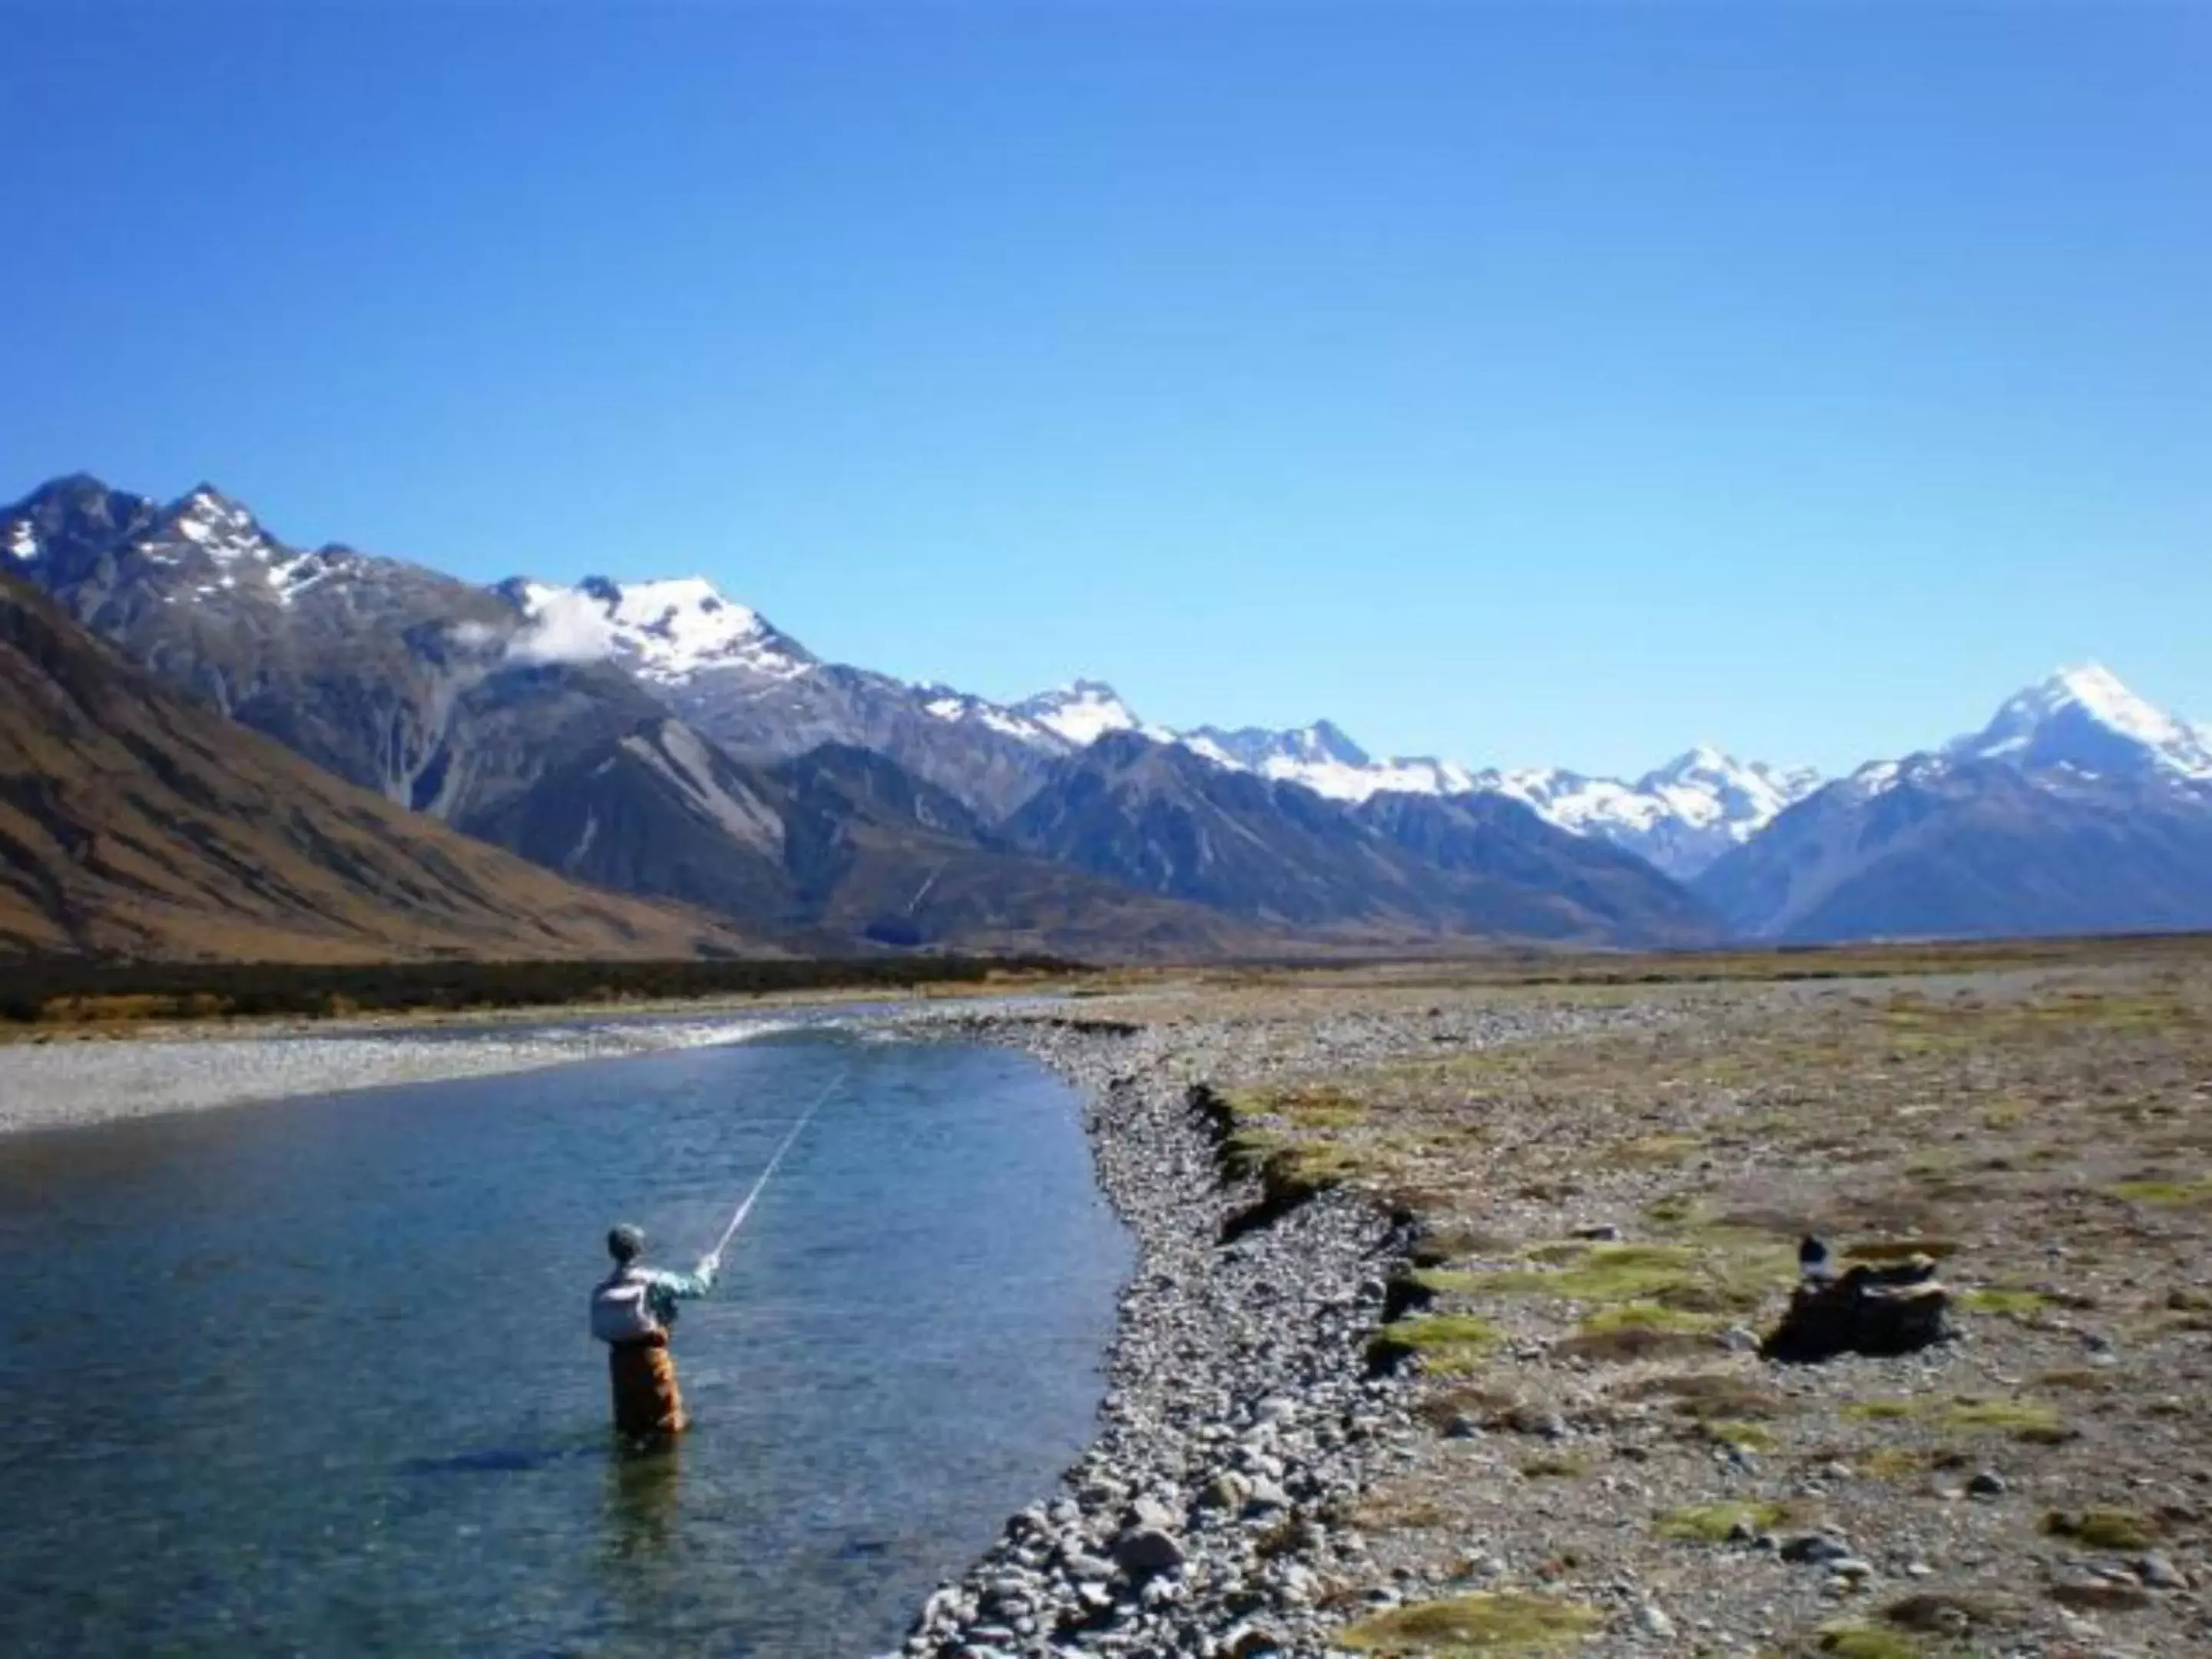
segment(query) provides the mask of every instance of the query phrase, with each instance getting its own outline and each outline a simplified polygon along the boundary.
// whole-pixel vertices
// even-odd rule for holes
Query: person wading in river
[[[703,1256],[691,1274],[645,1267],[641,1261],[646,1240],[641,1228],[622,1224],[609,1232],[606,1247],[617,1265],[613,1273],[593,1289],[591,1299],[591,1329],[594,1337],[608,1345],[614,1421],[617,1431],[633,1437],[672,1437],[689,1426],[668,1343],[680,1300],[703,1297],[712,1289],[720,1263],[717,1253]]]

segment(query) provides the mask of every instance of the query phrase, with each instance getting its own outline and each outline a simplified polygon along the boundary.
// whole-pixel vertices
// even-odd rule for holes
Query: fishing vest
[[[645,1269],[625,1266],[592,1290],[590,1305],[591,1333],[595,1339],[613,1346],[652,1340],[663,1334],[665,1328],[651,1302],[652,1275]]]

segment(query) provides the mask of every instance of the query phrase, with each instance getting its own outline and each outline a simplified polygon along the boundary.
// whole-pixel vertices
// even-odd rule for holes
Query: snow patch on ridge
[[[1272,780],[1297,783],[1330,799],[1358,803],[1381,793],[1445,795],[1471,792],[1475,787],[1475,774],[1464,767],[1422,757],[1356,763],[1335,759],[1301,760],[1285,756],[1271,756],[1250,769]]]
[[[950,723],[972,722],[1031,746],[1056,752],[1066,746],[1058,734],[1039,722],[1021,717],[984,699],[938,684],[917,688],[918,694],[924,698],[923,711],[933,718]]]

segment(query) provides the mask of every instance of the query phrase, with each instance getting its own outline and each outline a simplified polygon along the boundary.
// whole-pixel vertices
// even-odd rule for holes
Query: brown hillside
[[[0,950],[206,958],[331,961],[458,955],[488,958],[682,957],[738,946],[737,936],[684,912],[583,888],[334,778],[276,744],[158,686],[15,579],[0,574]]]

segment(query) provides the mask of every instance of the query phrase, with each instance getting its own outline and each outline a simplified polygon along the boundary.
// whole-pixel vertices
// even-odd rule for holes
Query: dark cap
[[[607,1247],[610,1254],[617,1262],[628,1262],[641,1254],[645,1247],[646,1238],[642,1229],[629,1224],[620,1224],[612,1228],[607,1235]]]

